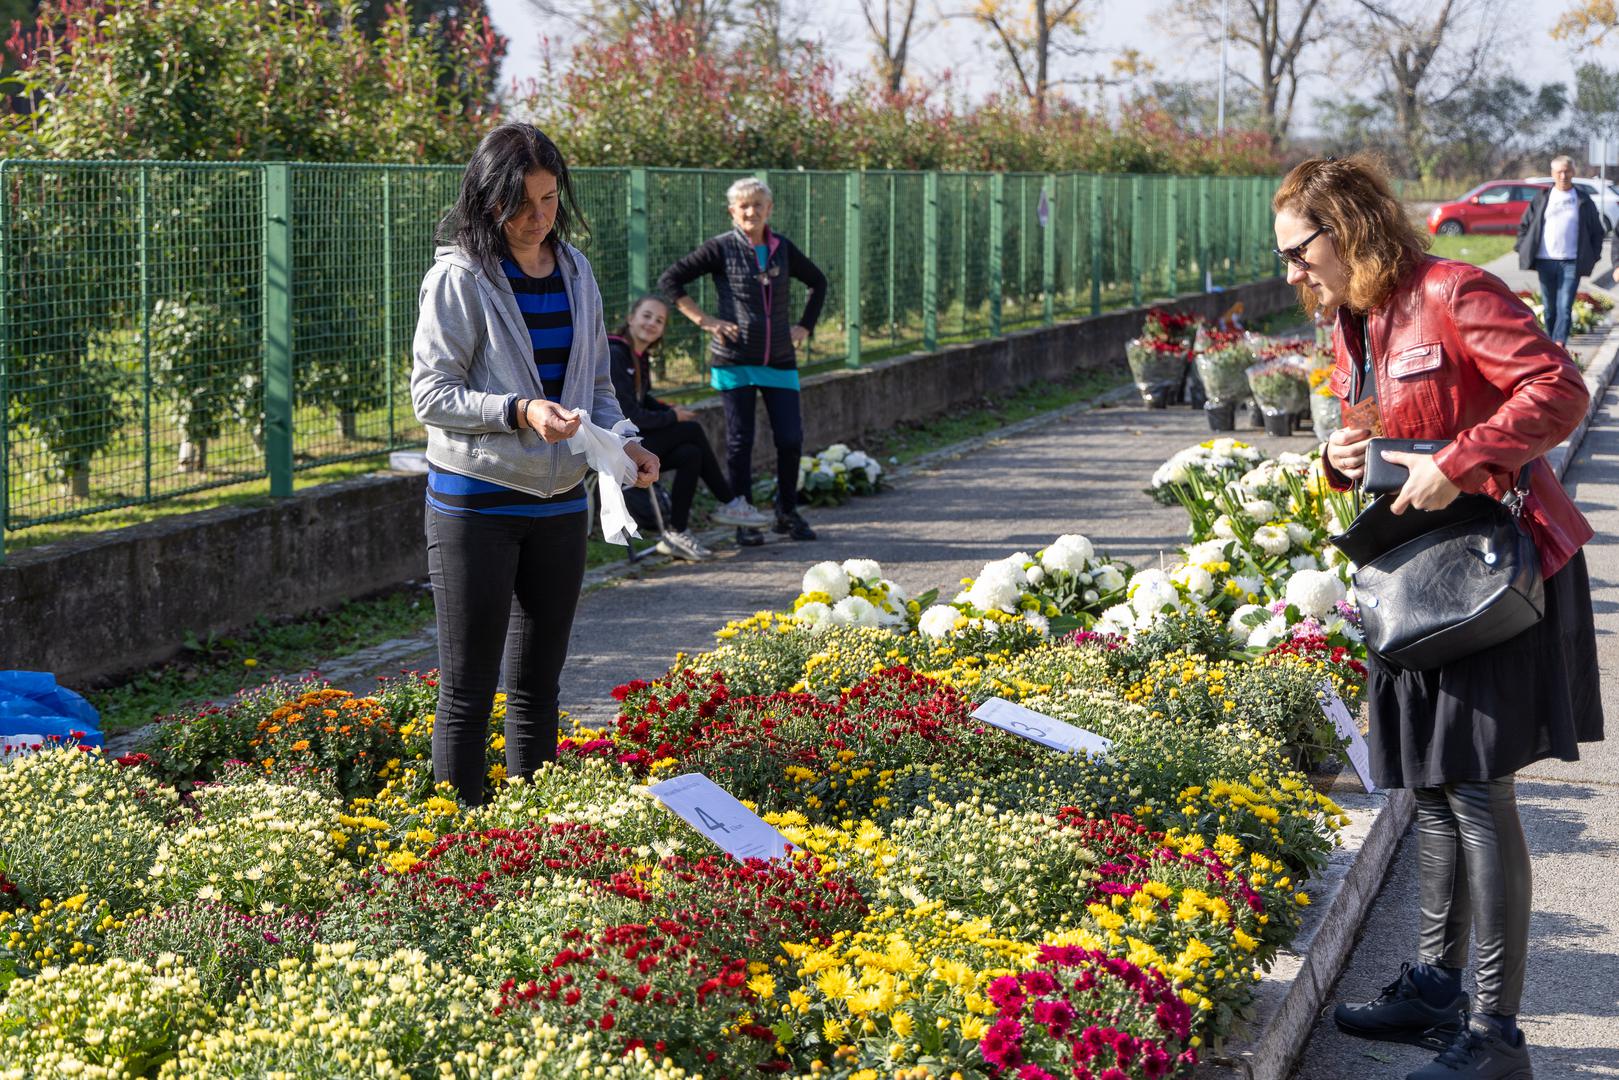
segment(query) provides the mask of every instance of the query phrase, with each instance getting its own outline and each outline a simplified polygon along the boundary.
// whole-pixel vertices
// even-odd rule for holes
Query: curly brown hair
[[[1328,227],[1339,255],[1349,271],[1349,306],[1356,311],[1368,311],[1386,300],[1400,280],[1428,250],[1428,241],[1413,225],[1400,201],[1394,196],[1384,166],[1369,154],[1357,154],[1344,158],[1315,158],[1301,162],[1288,173],[1273,198],[1273,211],[1289,210],[1315,225]],[[1302,285],[1297,289],[1304,308],[1312,313],[1317,305],[1313,291]]]

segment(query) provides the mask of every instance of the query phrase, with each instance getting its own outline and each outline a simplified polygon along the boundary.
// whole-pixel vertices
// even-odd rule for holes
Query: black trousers
[[[1518,1014],[1525,975],[1531,907],[1531,864],[1515,801],[1514,777],[1415,789],[1421,908],[1419,960],[1460,970],[1467,965],[1470,933],[1477,938],[1476,1011],[1505,1016]]]
[[[752,457],[755,432],[755,394],[762,395],[772,430],[777,460],[778,491],[776,498],[776,509],[784,514],[796,508],[798,464],[802,453],[803,440],[799,390],[748,385],[720,392],[727,419],[727,463],[732,490],[751,500],[752,482]]]
[[[688,528],[691,508],[699,478],[706,483],[716,498],[722,503],[730,502],[734,494],[703,428],[695,421],[679,421],[642,433],[642,446],[660,459],[660,473],[675,471],[675,478],[670,488],[671,504],[670,527],[682,532]]]
[[[425,526],[429,570],[435,600],[440,669],[439,702],[431,740],[435,781],[452,783],[465,805],[476,806],[483,802],[488,724],[504,660],[507,699],[504,726],[507,776],[525,778],[556,755],[560,681],[585,568],[588,515],[583,512],[539,518],[483,514],[452,516],[427,508]]]

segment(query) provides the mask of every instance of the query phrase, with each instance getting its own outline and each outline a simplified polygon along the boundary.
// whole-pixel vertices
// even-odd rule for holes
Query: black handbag
[[[1384,659],[1409,670],[1430,670],[1499,644],[1536,625],[1544,614],[1544,588],[1538,551],[1520,519],[1532,463],[1521,471],[1516,486],[1502,502],[1485,495],[1459,495],[1448,507],[1435,511],[1408,510],[1401,515],[1392,514],[1393,494],[1376,498],[1342,534],[1329,540],[1357,566],[1352,576],[1367,645]]]

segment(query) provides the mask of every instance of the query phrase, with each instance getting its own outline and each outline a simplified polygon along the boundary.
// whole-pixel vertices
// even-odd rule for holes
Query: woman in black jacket
[[[721,395],[727,415],[727,463],[732,490],[745,499],[751,495],[756,396],[762,395],[774,436],[778,484],[773,530],[799,540],[813,540],[816,535],[796,510],[797,479],[803,444],[796,348],[810,337],[825,299],[827,284],[824,273],[788,239],[768,227],[773,201],[768,185],[752,177],[733,183],[726,194],[734,229],[711,239],[666,269],[657,286],[686,317],[711,336],[711,384]],[[686,292],[687,284],[707,275],[715,281],[717,316],[707,315]],[[804,281],[809,293],[800,319],[789,326],[788,278]],[[738,527],[737,542],[746,547],[764,542],[758,529]]]
[[[689,530],[690,514],[699,476],[722,504],[713,514],[716,521],[741,528],[758,528],[770,522],[766,515],[732,492],[706,434],[691,410],[661,402],[652,393],[649,356],[662,342],[668,314],[667,305],[655,295],[637,299],[624,323],[608,337],[612,383],[622,412],[639,428],[642,447],[658,457],[662,472],[677,471],[671,490],[671,512],[657,546],[662,553],[695,562],[714,555]]]

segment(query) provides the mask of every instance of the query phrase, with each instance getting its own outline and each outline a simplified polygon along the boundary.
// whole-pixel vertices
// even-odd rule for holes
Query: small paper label
[[[1062,721],[999,698],[989,698],[970,715],[986,723],[1058,751],[1100,756],[1112,748],[1111,740]]]
[[[775,829],[703,774],[693,773],[674,777],[647,789],[684,821],[717,844],[724,852],[739,860],[780,858],[792,845]]]
[[[1370,778],[1369,753],[1367,745],[1347,707],[1329,683],[1323,683],[1320,690],[1321,706],[1324,714],[1333,724],[1340,737],[1348,740],[1346,751],[1349,760],[1365,790],[1370,793],[1378,790]]]

